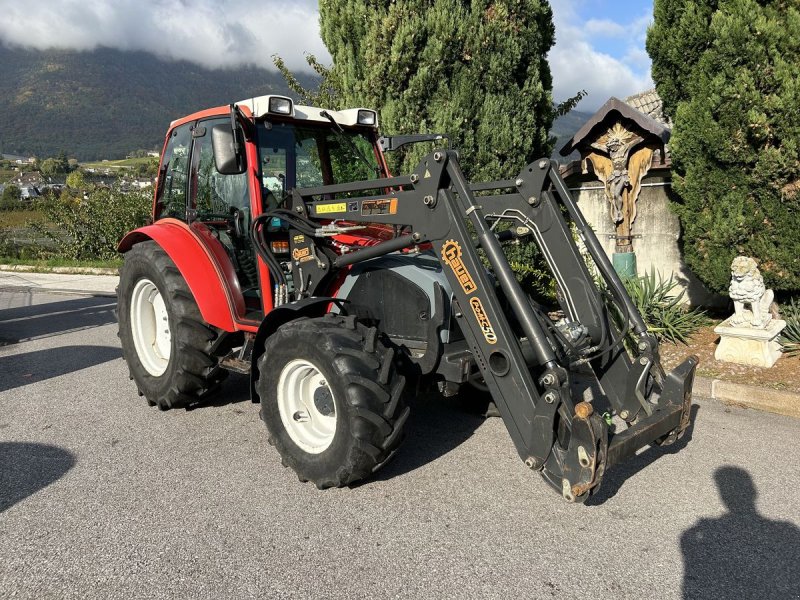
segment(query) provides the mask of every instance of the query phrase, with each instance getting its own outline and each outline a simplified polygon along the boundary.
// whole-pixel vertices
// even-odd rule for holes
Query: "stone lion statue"
[[[746,256],[738,256],[731,263],[731,282],[729,288],[729,294],[734,303],[734,314],[731,318],[731,325],[742,325],[747,319],[745,305],[750,305],[751,313],[750,324],[754,327],[764,328],[768,324],[772,317],[770,309],[774,296],[773,290],[765,288],[763,278],[754,259]]]

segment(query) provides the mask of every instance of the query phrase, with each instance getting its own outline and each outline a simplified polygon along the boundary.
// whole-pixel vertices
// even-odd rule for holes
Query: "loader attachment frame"
[[[467,182],[454,151],[438,149],[424,158],[413,175],[293,190],[289,209],[270,210],[253,222],[253,234],[259,254],[266,252],[257,235],[266,220],[277,217],[291,224],[290,244],[293,256],[314,258],[295,262],[293,277],[307,296],[325,295],[332,275],[344,267],[405,248],[430,247],[439,259],[453,290],[453,312],[520,457],[530,469],[537,470],[566,500],[582,502],[598,488],[605,470],[648,444],[673,442],[688,426],[692,382],[697,361],[694,356],[667,375],[661,366],[656,339],[651,335],[594,234],[570,194],[553,161],[544,159],[526,166],[515,179],[475,184]],[[510,222],[517,233],[533,235],[556,279],[559,299],[566,320],[585,333],[582,347],[567,348],[550,322],[539,313],[517,281],[493,226],[499,221]],[[337,223],[395,225],[399,234],[393,239],[340,255],[324,251],[325,227],[335,229]],[[578,368],[596,379],[611,410],[625,421],[628,429],[611,434],[607,423],[591,403],[574,400],[572,381]],[[579,237],[593,266],[593,274],[575,240]],[[383,195],[352,196],[381,188]],[[478,250],[482,251],[492,273],[482,263]]]

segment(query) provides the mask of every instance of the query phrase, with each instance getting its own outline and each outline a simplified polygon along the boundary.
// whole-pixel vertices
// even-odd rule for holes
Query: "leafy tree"
[[[66,180],[66,186],[71,189],[82,189],[86,186],[86,182],[82,170],[75,170],[67,175]]]
[[[21,199],[21,191],[17,185],[10,184],[6,185],[0,198],[0,210],[13,210],[19,207]]]
[[[38,169],[44,177],[51,177],[58,173],[58,165],[56,160],[52,158],[48,158],[41,161],[38,165]]]
[[[134,171],[138,177],[155,177],[158,169],[158,165],[159,161],[158,157],[147,157],[147,160],[139,163],[135,166]]]
[[[61,150],[55,158],[57,164],[57,168],[59,173],[66,173],[70,172],[71,168],[70,163],[65,151]]]
[[[320,63],[314,55],[306,54],[306,61],[318,76],[320,80],[316,90],[305,87],[288,68],[282,58],[277,55],[273,55],[273,62],[285,81],[290,90],[296,94],[306,105],[324,107],[332,109],[344,108],[342,104],[340,91],[336,86],[331,74],[331,70]]]
[[[653,75],[659,92],[675,124],[671,141],[675,190],[678,196],[675,208],[682,222],[686,263],[713,291],[727,291],[731,259],[738,254],[752,255],[760,261],[760,268],[768,285],[783,291],[800,291],[800,229],[797,225],[800,212],[800,41],[800,11],[796,2],[788,0],[655,0],[655,20],[648,33],[648,49],[653,59]]]
[[[430,0],[320,0],[321,35],[334,61],[325,82],[338,93],[341,105],[378,107],[384,131],[389,133],[440,132],[451,134],[454,146],[459,149],[463,168],[470,179],[487,179],[508,176],[540,156],[549,155],[551,142],[547,137],[554,113],[551,96],[552,81],[546,54],[555,42],[551,8],[542,0],[502,0],[498,1]],[[416,167],[420,158],[430,147],[413,147],[400,155],[399,170],[407,173]]]
[[[61,151],[56,157],[47,158],[39,164],[39,169],[43,176],[48,177],[52,177],[53,175],[69,173],[71,169],[68,159],[65,152]]]

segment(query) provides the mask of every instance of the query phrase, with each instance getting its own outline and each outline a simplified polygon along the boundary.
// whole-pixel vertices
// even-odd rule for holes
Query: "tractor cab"
[[[247,99],[232,105],[195,113],[172,123],[163,150],[153,213],[154,221],[168,219],[180,221],[190,229],[221,268],[231,295],[242,293],[238,316],[242,323],[257,323],[273,306],[272,286],[268,271],[259,261],[250,238],[253,220],[265,211],[286,207],[293,189],[385,178],[387,174],[385,161],[377,141],[377,113],[368,109],[352,109],[340,111],[297,105],[288,97],[270,95]],[[276,217],[261,227],[281,268],[290,272],[289,226]]]

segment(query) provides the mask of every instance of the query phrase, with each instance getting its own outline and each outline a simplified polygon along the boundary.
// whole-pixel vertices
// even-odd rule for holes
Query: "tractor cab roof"
[[[247,107],[255,119],[270,116],[284,116],[299,120],[307,120],[329,124],[331,120],[323,114],[328,113],[340,126],[365,126],[374,128],[378,126],[377,114],[375,110],[364,108],[354,108],[342,110],[333,110],[295,104],[289,97],[274,95],[265,95],[247,99],[237,102],[237,105]]]
[[[296,104],[288,97],[276,95],[265,95],[242,100],[236,103],[243,111],[246,116],[257,119],[269,116],[286,117],[301,121],[310,121],[331,124],[329,119],[322,113],[327,113],[340,125],[344,127],[369,127],[377,130],[378,120],[376,110],[364,108],[356,108],[341,110],[333,110]],[[229,113],[229,106],[223,106],[202,110],[171,122],[170,129],[190,121]]]

